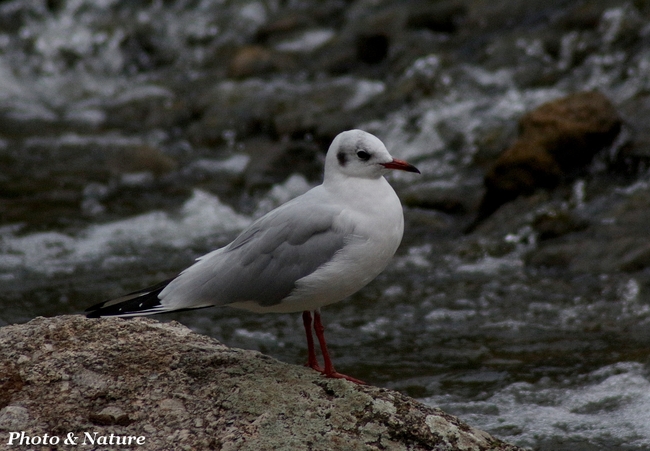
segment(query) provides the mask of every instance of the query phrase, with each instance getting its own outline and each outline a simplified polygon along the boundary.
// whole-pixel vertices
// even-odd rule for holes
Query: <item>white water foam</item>
[[[221,233],[237,232],[252,222],[250,218],[238,214],[230,207],[224,204],[215,196],[200,190],[195,190],[176,215],[158,210],[118,221],[91,226],[75,236],[59,232],[43,232],[21,235],[11,228],[5,228],[0,235],[0,275],[6,280],[12,272],[21,269],[39,272],[48,276],[71,273],[80,265],[100,261],[105,265],[110,264],[111,258],[120,248],[131,246],[145,247],[157,245],[162,245],[179,249],[188,246],[195,240]]]
[[[597,450],[619,449],[632,450],[650,450],[650,378],[643,364],[636,362],[622,362],[607,366],[571,381],[552,381],[546,378],[535,383],[517,382],[497,392],[486,400],[459,402],[446,395],[432,397],[422,400],[427,404],[438,407],[461,418],[472,426],[485,430],[506,441],[538,450],[564,449]]]
[[[303,52],[308,53],[322,46],[332,39],[336,34],[335,30],[327,28],[328,29],[320,29],[308,30],[293,39],[280,42],[275,46],[276,50],[288,52]]]

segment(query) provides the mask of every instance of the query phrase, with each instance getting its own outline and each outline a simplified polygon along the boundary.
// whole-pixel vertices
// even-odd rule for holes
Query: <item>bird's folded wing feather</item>
[[[186,270],[159,295],[164,305],[183,308],[210,303],[214,305],[224,305],[236,302],[252,301],[264,306],[275,305],[290,294],[295,287],[296,281],[310,274],[327,262],[346,245],[348,236],[353,232],[352,227],[346,226],[340,219],[340,210],[316,203],[302,202],[298,205],[294,202],[290,202],[261,218],[246,229],[230,245],[203,256],[192,266]]]

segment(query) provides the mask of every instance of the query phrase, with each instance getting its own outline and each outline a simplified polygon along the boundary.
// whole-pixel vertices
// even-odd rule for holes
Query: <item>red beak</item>
[[[393,169],[416,173],[420,174],[420,171],[416,167],[405,161],[396,159],[394,159],[390,162],[386,163],[382,163],[383,166],[388,169]]]

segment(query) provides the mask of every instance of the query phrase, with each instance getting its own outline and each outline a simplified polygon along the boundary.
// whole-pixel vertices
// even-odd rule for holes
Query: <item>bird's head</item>
[[[401,170],[410,172],[421,173],[416,167],[404,161],[393,158],[384,145],[377,137],[364,131],[355,129],[343,132],[336,136],[329,148],[326,158],[325,171],[325,180],[328,176],[339,175],[362,178],[379,178],[390,170]]]

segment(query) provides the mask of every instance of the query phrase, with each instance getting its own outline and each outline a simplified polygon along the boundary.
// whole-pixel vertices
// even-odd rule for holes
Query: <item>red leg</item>
[[[320,311],[316,310],[314,312],[314,329],[320,345],[322,354],[323,354],[325,368],[321,371],[326,377],[335,378],[340,378],[348,380],[355,383],[365,385],[365,382],[349,376],[336,372],[332,363],[327,347],[324,335],[324,328],[321,321]]]
[[[306,366],[310,367],[316,371],[323,372],[323,370],[318,363],[315,352],[314,342],[312,334],[312,317],[310,311],[303,311],[303,322],[306,334],[308,349],[308,361]]]

